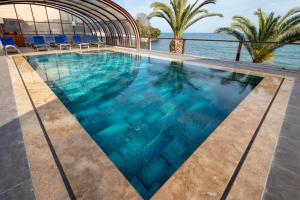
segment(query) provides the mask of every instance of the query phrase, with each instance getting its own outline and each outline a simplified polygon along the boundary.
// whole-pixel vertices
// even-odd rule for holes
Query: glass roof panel
[[[16,7],[20,19],[27,22],[33,21],[35,18],[35,23],[48,22],[50,23],[50,29],[56,27],[55,32],[65,31],[64,30],[60,30],[59,25],[53,23],[60,23],[60,18],[59,13],[56,9],[61,10],[61,19],[65,24],[72,23],[73,19],[77,25],[82,24],[74,31],[82,33],[85,32],[89,34],[90,30],[93,34],[98,33],[99,36],[115,36],[111,39],[121,45],[125,45],[125,39],[129,38],[128,42],[134,46],[132,43],[139,44],[139,42],[130,38],[135,38],[139,41],[139,32],[133,18],[122,8],[112,1],[96,0],[27,0],[22,1],[22,5],[17,5]],[[0,17],[7,14],[13,18],[14,9],[12,5],[5,6],[11,10],[10,15],[6,12],[1,12],[4,8],[0,6]],[[18,0],[5,0],[0,2],[0,4],[18,3]],[[38,32],[42,31],[44,25],[38,23]],[[65,27],[67,32],[71,34],[72,30],[71,27]],[[30,6],[24,4],[37,4],[32,6],[33,14],[32,14]],[[48,6],[46,10],[44,6]],[[48,13],[48,19],[46,18]],[[25,24],[22,26],[26,27]]]

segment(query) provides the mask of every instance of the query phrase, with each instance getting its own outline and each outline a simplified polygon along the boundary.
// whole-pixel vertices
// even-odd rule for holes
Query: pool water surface
[[[175,172],[260,82],[262,78],[260,77],[219,70],[127,54],[107,51],[96,52],[83,54],[77,53],[44,55],[28,57],[28,61],[68,109],[78,120],[93,139],[134,187],[144,199],[150,199],[155,193]]]

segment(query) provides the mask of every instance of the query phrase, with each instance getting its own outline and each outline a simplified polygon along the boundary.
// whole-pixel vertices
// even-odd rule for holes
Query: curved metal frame
[[[79,11],[72,9],[71,9],[67,6],[63,7],[63,6],[56,5],[48,3],[47,2],[46,7],[50,7],[55,8],[59,10],[61,10],[75,16],[76,15],[70,13],[77,13],[77,15],[79,15],[84,18],[87,18],[89,22],[89,24],[93,27],[94,31],[94,35],[95,34],[97,33],[97,29],[99,32],[102,40],[101,28],[106,33],[107,33],[103,28],[99,26],[97,20],[95,19],[84,15],[84,12]],[[35,3],[32,5],[43,5],[45,4]],[[24,4],[28,4],[26,3],[21,3]],[[84,19],[83,22],[85,22]],[[18,4],[20,4],[19,2]],[[94,26],[95,25],[97,26]]]
[[[45,7],[53,8],[67,13],[76,17],[80,19],[86,24],[87,24],[88,27],[91,33],[95,32],[96,33],[97,31],[95,27],[91,24],[89,20],[93,21],[92,19],[82,15],[78,13],[73,12],[67,9],[61,8],[55,6],[49,5],[48,5]],[[44,5],[36,3],[31,5],[35,5],[44,6]],[[25,4],[29,5],[26,3],[17,3],[20,4]],[[1,2],[0,4],[1,6]]]
[[[3,0],[5,1],[0,1],[0,5],[13,4],[28,4],[44,6],[49,7],[63,11],[72,15],[80,19],[90,30],[93,35],[99,35],[103,39],[102,33],[104,32],[106,40],[109,44],[120,46],[140,48],[140,35],[139,30],[132,16],[124,9],[113,1],[109,0],[52,0]]]

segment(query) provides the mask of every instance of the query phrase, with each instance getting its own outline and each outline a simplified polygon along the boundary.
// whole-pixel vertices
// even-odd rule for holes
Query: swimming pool
[[[149,199],[175,172],[235,108],[263,79],[260,77],[183,64],[179,63],[109,51],[101,51],[84,54],[75,53],[65,54],[56,54],[28,57],[29,62],[64,104],[77,119],[90,135],[140,194],[145,199]]]

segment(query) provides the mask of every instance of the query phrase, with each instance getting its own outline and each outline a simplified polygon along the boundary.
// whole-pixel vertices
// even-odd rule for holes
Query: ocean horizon
[[[238,47],[238,43],[218,42],[187,41],[185,48],[185,54],[199,56],[209,58],[229,61],[233,61],[235,60]],[[277,67],[284,68],[300,69],[300,46],[291,45],[287,45],[275,51],[275,56],[272,61],[264,62],[267,64],[271,64]],[[225,40],[237,40],[233,37],[225,34],[203,33],[184,33],[184,39],[202,39]],[[162,39],[152,41],[152,50],[155,51],[165,52],[169,52],[169,46],[170,40]],[[241,55],[240,61],[248,62],[252,61],[251,57],[245,48],[243,47]],[[173,33],[161,33],[160,38],[173,38]],[[142,48],[147,48],[145,42]]]

